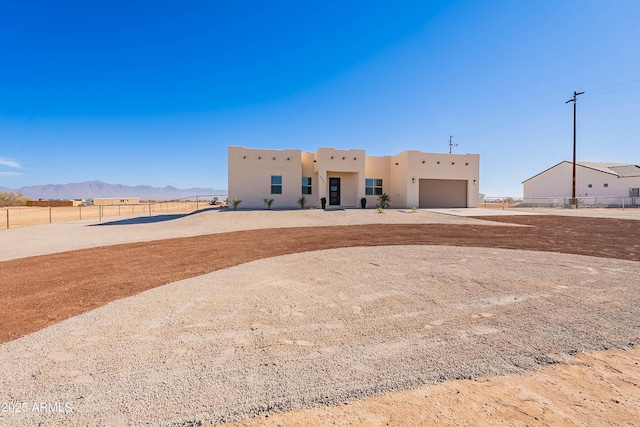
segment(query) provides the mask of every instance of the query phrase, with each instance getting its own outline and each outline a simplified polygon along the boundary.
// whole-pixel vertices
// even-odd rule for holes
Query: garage
[[[468,206],[467,201],[467,180],[454,180],[432,179],[419,179],[419,208],[465,208]]]

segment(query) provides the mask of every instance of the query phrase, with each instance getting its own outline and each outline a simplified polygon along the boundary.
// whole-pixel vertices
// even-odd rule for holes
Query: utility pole
[[[584,92],[578,92],[574,91],[573,98],[565,102],[568,103],[573,101],[573,162],[572,185],[572,192],[571,205],[577,208],[576,189],[576,112],[577,96],[586,93]]]
[[[452,147],[456,147],[459,145],[457,144],[453,144],[452,141],[452,135],[450,135],[449,140],[449,154],[453,153],[452,152]]]

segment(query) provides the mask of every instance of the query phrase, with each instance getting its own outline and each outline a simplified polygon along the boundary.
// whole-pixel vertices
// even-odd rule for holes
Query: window
[[[608,183],[604,183],[604,187],[607,188],[608,187]]]
[[[310,177],[302,177],[302,190],[301,194],[306,195],[311,195],[312,193],[312,178]]]
[[[588,184],[588,188],[592,188],[592,184]]]
[[[369,179],[365,179],[365,194],[368,195],[382,195],[383,193],[383,180],[381,179],[375,179],[367,178]]]
[[[271,176],[271,194],[282,194],[282,176]]]

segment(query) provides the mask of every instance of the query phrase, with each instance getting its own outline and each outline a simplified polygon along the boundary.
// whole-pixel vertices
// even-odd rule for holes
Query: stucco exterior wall
[[[262,199],[269,198],[274,199],[272,208],[297,208],[297,201],[301,194],[302,170],[302,151],[297,149],[276,150],[262,149],[249,149],[242,147],[228,147],[228,161],[229,167],[228,172],[229,182],[228,194],[229,200],[236,197],[242,201],[238,208],[266,208]],[[271,194],[271,175],[276,176],[282,176],[282,194]]]
[[[307,200],[306,206],[311,207],[320,207],[320,200],[319,189],[320,185],[317,172],[315,172],[314,157],[314,153],[310,152],[301,152],[302,160],[302,177],[310,177],[312,180],[312,195],[304,195]]]
[[[341,191],[346,197],[342,197],[342,206],[350,206],[354,207],[359,204],[358,200],[364,193],[365,151],[360,149],[342,150],[322,147],[317,150],[314,157],[315,163],[315,169],[318,175],[319,185],[319,198],[324,197],[329,198],[329,177],[341,177]]]
[[[407,164],[407,173],[405,178],[407,199],[406,206],[419,206],[419,198],[420,194],[419,179],[462,180],[467,180],[467,207],[478,207],[479,185],[479,154],[471,154],[425,153],[418,151],[406,151],[404,160]]]
[[[410,207],[408,200],[407,188],[408,172],[407,168],[409,163],[408,160],[408,151],[405,151],[390,157],[390,163],[391,191],[389,195],[391,199],[391,207],[397,208],[406,207]]]
[[[366,183],[366,179],[383,179],[383,185],[382,192],[391,195],[391,183],[390,168],[391,156],[366,156],[365,165],[364,182]],[[375,195],[366,195],[366,185],[365,186],[365,191],[359,198],[365,197],[367,201],[366,207],[375,207],[379,197]]]

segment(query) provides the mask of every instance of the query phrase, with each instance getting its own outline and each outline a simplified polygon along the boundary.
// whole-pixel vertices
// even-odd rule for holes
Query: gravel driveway
[[[569,359],[580,351],[631,347],[640,342],[640,262],[575,255],[504,249],[437,246],[383,246],[323,250],[264,259],[165,285],[109,304],[0,346],[0,402],[26,402],[29,412],[0,413],[0,425],[192,425],[238,419],[265,412],[334,403],[450,379],[518,373]],[[32,409],[41,402],[61,410],[44,413]]]

